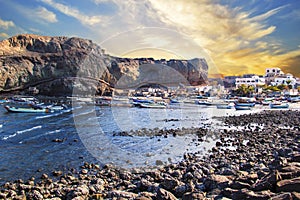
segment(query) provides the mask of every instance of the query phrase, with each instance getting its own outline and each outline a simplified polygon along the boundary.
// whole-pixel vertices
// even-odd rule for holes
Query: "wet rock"
[[[292,194],[293,200],[300,200],[300,193],[296,192],[292,192]]]
[[[56,138],[57,139],[53,139],[52,142],[55,142],[60,143],[64,141],[64,139],[60,139]]]
[[[227,187],[229,183],[231,180],[228,176],[218,175],[213,174],[213,175],[210,176],[205,179],[203,183],[205,187],[206,190],[209,191],[210,191],[218,187],[223,188]]]
[[[155,160],[157,161],[155,162],[157,166],[165,164],[162,162],[164,161],[159,160]]]
[[[136,184],[138,189],[140,190],[138,191],[147,191],[149,187],[150,188],[153,184],[152,183],[144,178],[143,178]]]
[[[194,190],[194,186],[190,184],[183,184],[185,185],[180,185],[175,188],[175,190],[174,194],[179,197],[180,197],[186,193],[188,192],[192,192]]]
[[[61,176],[63,172],[59,170],[58,171],[54,171],[52,172],[53,176]]]
[[[26,198],[34,200],[40,200],[44,199],[43,195],[38,191],[37,190],[33,190],[33,191],[28,193],[26,197]]]
[[[230,188],[235,189],[243,189],[244,188],[248,189],[252,186],[250,184],[238,181],[235,181],[230,184],[229,185]]]
[[[238,192],[233,193],[231,198],[234,200],[248,199],[265,200],[269,200],[273,194],[268,191],[258,192],[254,192],[247,189],[243,189],[241,190],[236,191]]]
[[[87,197],[89,193],[89,189],[86,185],[82,185],[77,187],[76,187],[68,192],[67,197],[67,199],[72,199],[76,197],[81,197],[83,199]]]
[[[276,183],[282,179],[278,171],[276,170],[273,172],[272,172],[256,182],[253,186],[253,191],[255,191],[270,190],[275,191]]]
[[[177,200],[177,198],[170,192],[164,189],[160,188],[159,188],[157,192],[157,197],[156,195],[157,200]]]
[[[174,178],[170,177],[166,177],[161,184],[161,187],[165,189],[170,191],[172,190],[180,184],[180,182]]]
[[[189,192],[187,193],[182,196],[182,200],[200,200],[205,199],[205,194],[201,192],[197,193],[199,192]]]
[[[118,198],[133,199],[139,196],[137,195],[139,194],[137,194],[130,192],[115,190],[111,191],[108,194],[108,198]]]
[[[292,179],[284,180],[277,182],[276,189],[277,192],[300,192],[300,177],[299,177]]]
[[[292,155],[292,161],[295,162],[300,162],[300,153],[298,152]]]
[[[293,200],[292,194],[290,193],[284,193],[282,194],[281,194],[273,196],[272,197],[271,199],[274,200]]]
[[[46,174],[42,174],[41,179],[48,179],[48,175]]]

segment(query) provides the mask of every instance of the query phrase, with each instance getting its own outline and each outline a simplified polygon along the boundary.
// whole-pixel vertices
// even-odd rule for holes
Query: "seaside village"
[[[54,112],[64,110],[71,106],[72,102],[81,102],[87,104],[99,106],[127,106],[143,108],[161,108],[163,109],[175,104],[195,104],[205,106],[213,106],[219,109],[252,110],[255,106],[264,109],[281,109],[296,108],[297,104],[300,100],[299,92],[300,86],[300,79],[295,77],[289,73],[285,73],[279,68],[265,68],[265,75],[245,74],[241,76],[224,76],[219,75],[213,78],[209,78],[207,85],[193,86],[188,86],[179,83],[177,87],[169,87],[158,84],[147,84],[143,85],[138,88],[119,91],[115,89],[110,96],[96,96],[92,97],[78,96],[67,97],[63,99],[55,99],[49,100],[47,96],[43,102],[43,97],[36,98],[38,91],[34,88],[29,88],[29,92],[34,95],[29,96],[15,96],[8,98],[2,99],[0,103],[4,104],[4,108],[9,112]]]

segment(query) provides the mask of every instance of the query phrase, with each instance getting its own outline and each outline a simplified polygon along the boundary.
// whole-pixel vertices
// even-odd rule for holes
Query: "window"
[[[273,69],[273,73],[275,73],[275,69]]]

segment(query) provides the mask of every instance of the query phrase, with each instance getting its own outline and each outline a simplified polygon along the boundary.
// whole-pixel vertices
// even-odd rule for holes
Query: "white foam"
[[[39,126],[31,127],[33,128],[26,129],[19,131],[18,131],[15,133],[11,135],[4,137],[3,140],[7,140],[8,139],[24,133],[29,132],[33,130],[42,128],[42,127],[40,124]]]
[[[49,135],[61,132],[63,130],[60,129],[56,129],[58,130],[50,131],[46,132],[45,134],[39,135],[29,138],[28,138],[24,140],[19,142],[19,143],[23,143],[27,141],[33,140],[43,136]]]

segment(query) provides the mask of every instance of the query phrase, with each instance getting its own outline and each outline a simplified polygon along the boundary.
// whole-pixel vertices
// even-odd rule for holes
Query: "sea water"
[[[219,110],[214,107],[207,107],[191,104],[182,104],[178,105],[171,105],[164,109],[147,109],[132,107],[100,107],[89,105],[74,105],[73,108],[56,113],[8,113],[1,105],[0,110],[0,183],[21,178],[26,179],[32,176],[40,176],[41,173],[50,173],[54,170],[60,170],[67,171],[72,168],[77,168],[86,161],[101,164],[111,163],[120,167],[130,168],[135,167],[151,167],[156,165],[158,160],[165,164],[180,161],[185,153],[192,152],[205,152],[213,146],[217,138],[209,137],[199,145],[195,143],[197,139],[196,135],[190,134],[175,137],[171,135],[167,137],[159,136],[114,136],[114,134],[123,131],[157,129],[171,129],[197,127],[204,127],[209,129],[213,120],[213,116],[226,116],[235,114],[236,110]]]

